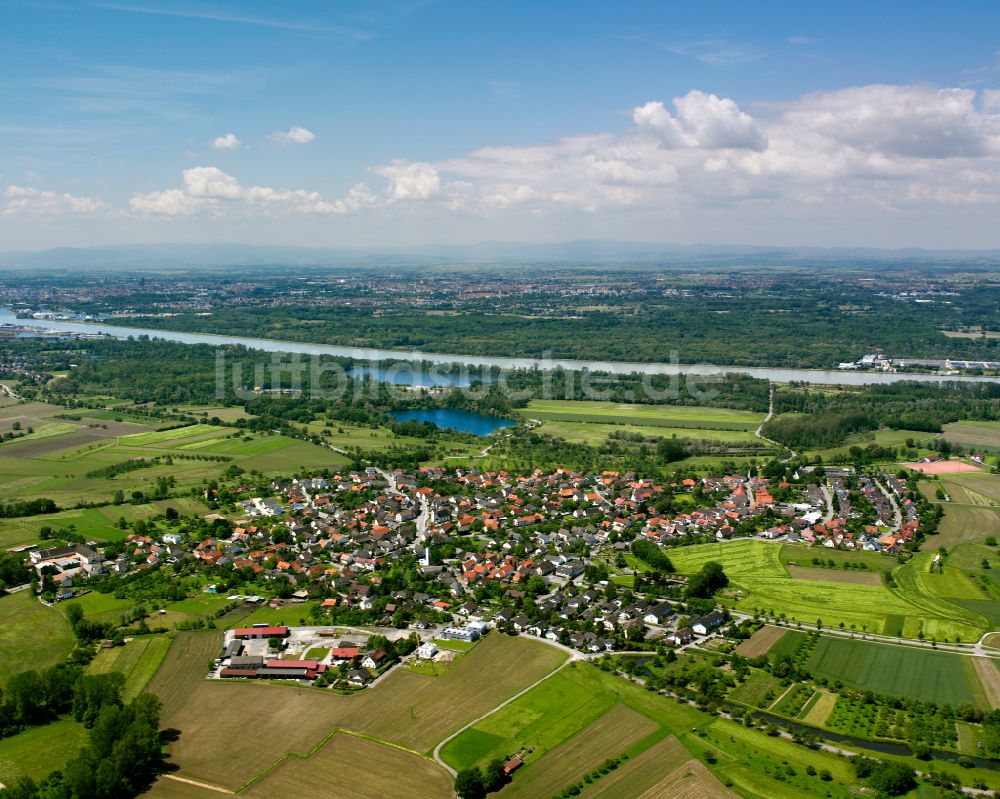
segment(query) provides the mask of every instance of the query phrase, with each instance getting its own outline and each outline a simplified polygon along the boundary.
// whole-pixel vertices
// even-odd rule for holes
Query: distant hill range
[[[512,266],[543,263],[562,266],[681,267],[688,265],[725,268],[755,266],[788,267],[825,264],[837,267],[884,268],[886,264],[924,268],[933,265],[982,269],[1000,266],[1000,250],[952,250],[792,247],[773,246],[648,243],[611,240],[580,240],[556,243],[484,242],[468,245],[435,245],[389,248],[318,248],[220,243],[196,244],[143,244],[77,248],[63,247],[40,251],[0,251],[0,269],[169,269],[289,266],[304,267],[377,267],[414,268],[435,265],[485,265]]]

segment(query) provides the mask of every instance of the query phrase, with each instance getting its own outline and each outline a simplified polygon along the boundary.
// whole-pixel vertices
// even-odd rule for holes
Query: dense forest
[[[793,385],[778,388],[775,393],[775,418],[763,426],[763,434],[792,448],[831,447],[844,442],[849,435],[882,427],[939,434],[944,424],[963,419],[1000,420],[1000,383],[961,383],[933,384],[906,381],[892,384],[839,388]]]

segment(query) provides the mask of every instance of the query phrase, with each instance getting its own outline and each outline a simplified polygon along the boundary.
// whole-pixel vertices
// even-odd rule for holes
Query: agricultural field
[[[882,585],[882,579],[879,573],[870,571],[842,570],[827,568],[806,567],[790,565],[786,567],[789,574],[795,580],[810,580],[824,582],[844,583],[860,585],[877,586]]]
[[[944,503],[944,515],[939,527],[939,533],[925,540],[923,548],[951,548],[966,542],[980,541],[987,536],[1000,534],[1000,508]]]
[[[699,428],[707,430],[754,431],[763,420],[765,414],[721,408],[690,406],[646,405],[631,405],[612,402],[544,400],[531,400],[526,408],[518,409],[518,413],[528,418],[543,421],[585,422],[628,426],[632,425],[671,428]]]
[[[611,433],[625,431],[642,435],[649,438],[666,437],[691,438],[734,443],[745,443],[757,441],[752,431],[744,430],[712,429],[688,427],[673,427],[629,424],[629,425],[592,422],[545,419],[540,427],[536,428],[538,432],[558,437],[573,442],[579,442],[591,445],[599,445],[605,442]]]
[[[659,729],[658,723],[619,703],[579,732],[563,741],[536,760],[529,761],[519,772],[516,779],[502,791],[504,797],[531,799],[535,797],[550,796],[581,779],[606,759],[620,756],[635,744]]]
[[[217,799],[220,795],[219,789],[204,787],[177,779],[170,774],[160,776],[147,793],[143,794],[144,799]]]
[[[965,667],[965,661],[975,659],[953,653],[877,643],[865,640],[820,636],[806,663],[807,672],[835,681],[839,680],[850,687],[890,696],[899,696],[956,706],[964,701],[974,702],[982,693],[981,687]],[[791,641],[804,639],[804,634],[792,631],[786,635]]]
[[[156,446],[181,439],[190,439],[208,433],[218,434],[222,429],[233,433],[233,429],[221,428],[212,425],[197,423],[189,425],[161,430],[121,436],[120,441],[124,446],[136,447]]]
[[[230,463],[270,475],[286,474],[304,468],[342,467],[348,459],[328,448],[282,435],[240,433],[232,428],[198,424],[163,430],[122,422],[96,422],[87,418],[75,423],[60,422],[74,429],[31,440],[19,439],[0,446],[0,494],[9,499],[48,498],[67,510],[41,516],[0,520],[0,547],[7,548],[38,542],[41,527],[66,528],[99,541],[121,540],[125,533],[114,524],[123,516],[129,521],[162,512],[170,505],[181,513],[205,513],[206,505],[184,494],[218,476]],[[137,491],[146,492],[163,476],[172,479],[178,498],[155,503],[111,505],[118,490],[127,498]],[[18,419],[40,421],[49,415],[66,413],[62,407],[40,403],[31,403],[0,408],[0,422]],[[158,456],[162,461],[110,476],[100,471],[135,460],[150,461]],[[77,509],[72,506],[97,502],[103,506]]]
[[[564,671],[546,680],[530,692],[478,723],[443,747],[441,756],[457,770],[486,764],[491,760],[522,749],[530,749],[533,755],[539,756],[585,728],[589,729],[609,712],[614,705],[614,697],[602,694],[590,696],[582,685]]]
[[[646,792],[666,781],[675,770],[691,760],[691,755],[675,736],[667,736],[651,746],[639,755],[631,759],[614,771],[583,791],[580,795],[586,799],[633,799],[640,796],[647,796]]]
[[[837,701],[837,695],[820,688],[803,707],[799,714],[798,718],[807,724],[817,727],[824,726],[832,711]]]
[[[921,630],[926,637],[972,640],[980,637],[990,625],[985,617],[928,592],[917,578],[917,573],[911,565],[897,566],[893,573],[900,588],[891,589],[883,585],[859,585],[851,583],[793,579],[782,563],[779,546],[759,541],[734,541],[725,543],[682,547],[671,550],[670,556],[680,574],[694,574],[707,561],[714,560],[721,563],[731,582],[722,600],[741,611],[751,613],[761,610],[768,614],[783,613],[788,622],[814,626],[819,618],[825,627],[836,627],[843,623],[846,628],[916,637]],[[902,628],[897,634],[893,627],[896,618],[903,619]]]
[[[27,589],[0,597],[0,688],[10,675],[32,669],[43,669],[63,661],[72,651],[74,644],[73,634],[59,611],[41,604]]]
[[[434,678],[398,669],[374,688],[351,697],[314,689],[261,683],[204,681],[207,665],[219,650],[220,634],[178,634],[150,688],[164,703],[164,725],[181,729],[182,736],[171,748],[173,760],[181,767],[178,775],[234,790],[289,752],[307,753],[336,729],[348,730],[424,754],[447,735],[555,669],[565,658],[565,653],[534,640],[489,636],[442,675]],[[246,731],[260,724],[260,708],[268,707],[268,734],[260,738],[252,751],[241,749],[242,757],[230,757],[233,741],[242,740]]]
[[[87,732],[83,725],[68,719],[61,719],[45,725],[29,728],[13,736],[0,739],[0,784],[11,785],[26,777],[37,781],[53,771],[62,768],[87,742]]]
[[[961,486],[969,493],[970,501],[976,504],[984,504],[996,506],[1000,506],[1000,475],[980,473],[946,478],[942,481],[949,485],[956,484]]]
[[[980,421],[961,421],[944,425],[943,431],[943,437],[951,443],[960,445],[973,451],[980,450],[994,452],[1000,452],[1000,422],[994,421]]]
[[[482,762],[523,749],[526,764],[500,796],[550,796],[567,787],[597,767],[607,758],[627,754],[630,761],[671,732],[680,732],[703,720],[705,716],[689,706],[675,704],[589,664],[572,663],[521,697],[462,733],[442,747],[441,757],[456,767]],[[573,764],[567,771],[565,763]]]
[[[448,797],[452,791],[452,777],[432,759],[345,733],[337,733],[315,751],[303,756],[291,755],[239,793],[249,799],[296,799],[307,796],[341,796],[378,797],[386,799],[413,799],[417,797]]]
[[[756,657],[767,654],[771,649],[787,631],[783,628],[769,625],[765,625],[748,639],[739,644],[735,650],[735,654],[748,658]]]
[[[971,661],[977,677],[982,686],[984,700],[981,705],[991,710],[1000,708],[1000,666],[995,658],[973,658]]]
[[[162,663],[172,642],[163,635],[153,636],[147,635],[130,639],[125,646],[99,650],[93,661],[88,665],[87,673],[94,674],[117,671],[125,675],[126,680],[123,695],[125,702],[129,701],[143,691]]]
[[[733,701],[759,708],[764,708],[770,705],[781,692],[780,680],[764,670],[753,670],[745,681],[736,687],[729,696]]]

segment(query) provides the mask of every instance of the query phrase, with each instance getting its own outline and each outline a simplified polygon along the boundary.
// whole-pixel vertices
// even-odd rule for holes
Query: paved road
[[[834,514],[832,499],[832,495],[827,484],[822,484],[820,487],[826,503],[826,511],[822,521],[824,525],[829,523],[832,519]]]
[[[878,479],[873,479],[874,483],[880,491],[886,498],[889,502],[893,510],[894,516],[894,523],[889,533],[895,533],[902,527],[902,513],[900,508],[893,493],[888,490]]]

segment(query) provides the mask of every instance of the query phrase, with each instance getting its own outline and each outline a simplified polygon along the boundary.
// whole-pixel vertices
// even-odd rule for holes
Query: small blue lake
[[[460,409],[451,409],[440,408],[399,411],[391,412],[391,416],[400,421],[409,421],[430,422],[441,428],[482,436],[486,436],[499,429],[511,426],[515,424],[514,420],[500,418]]]

